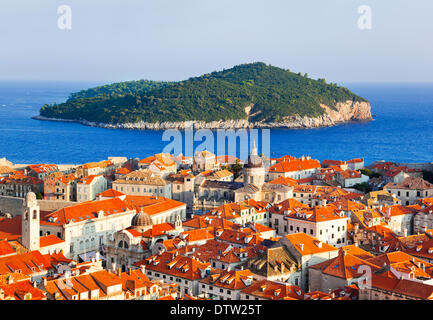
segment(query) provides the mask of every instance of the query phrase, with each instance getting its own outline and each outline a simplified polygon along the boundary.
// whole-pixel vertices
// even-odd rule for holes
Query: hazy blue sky
[[[0,0],[0,80],[94,80],[106,82],[137,79],[166,80],[178,80],[247,62],[261,61],[296,71],[306,72],[314,78],[323,77],[334,82],[383,81],[414,82],[433,81],[433,1],[428,0],[263,0],[17,0]],[[66,4],[72,8],[72,30],[60,30],[57,25],[57,7]],[[357,24],[359,16],[357,10],[360,5],[371,5],[373,22],[372,30],[359,30]]]

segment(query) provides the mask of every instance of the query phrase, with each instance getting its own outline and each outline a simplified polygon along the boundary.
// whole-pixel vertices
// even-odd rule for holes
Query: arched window
[[[126,241],[122,240],[120,242],[119,240],[118,246],[119,248],[123,248],[128,249],[129,247],[128,243]]]
[[[34,210],[33,213],[33,219],[37,219],[37,210]]]

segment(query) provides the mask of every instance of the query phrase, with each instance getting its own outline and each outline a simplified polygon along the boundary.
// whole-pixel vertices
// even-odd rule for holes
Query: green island
[[[368,102],[367,100],[334,83],[327,83],[324,78],[316,80],[309,78],[307,74],[297,73],[260,62],[237,65],[232,68],[214,72],[176,82],[162,82],[143,80],[122,82],[101,86],[71,94],[65,102],[59,104],[45,105],[40,109],[40,116],[46,118],[95,122],[112,124],[131,123],[142,121],[151,123],[164,122],[194,121],[247,120],[253,122],[277,122],[293,116],[318,117],[326,113],[321,104],[335,110],[337,103],[350,101],[355,102]]]

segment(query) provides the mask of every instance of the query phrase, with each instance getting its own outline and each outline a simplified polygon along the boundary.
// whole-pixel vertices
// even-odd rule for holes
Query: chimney
[[[407,230],[405,227],[403,230],[403,237],[407,237]]]
[[[301,251],[303,251],[304,245],[305,244],[301,243],[299,244]]]
[[[95,255],[95,260],[98,261],[100,260],[100,254],[98,250]]]

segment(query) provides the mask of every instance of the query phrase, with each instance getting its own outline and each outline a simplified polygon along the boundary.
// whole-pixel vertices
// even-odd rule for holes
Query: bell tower
[[[22,218],[22,245],[31,251],[40,249],[40,209],[37,203],[36,196],[33,192],[29,192],[26,196],[24,203],[24,210]]]
[[[265,169],[262,158],[258,154],[256,145],[254,139],[252,147],[246,163],[245,164],[243,169],[244,181],[244,185],[251,184],[255,185],[259,188],[261,188],[265,182]]]

